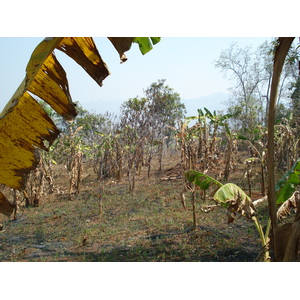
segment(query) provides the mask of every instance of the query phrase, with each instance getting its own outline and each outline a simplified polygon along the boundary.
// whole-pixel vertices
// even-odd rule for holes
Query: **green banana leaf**
[[[219,187],[223,186],[222,185],[222,183],[207,175],[193,170],[190,170],[185,172],[185,175],[187,179],[190,183],[195,183],[199,188],[203,190],[207,190],[210,186],[215,185]]]
[[[275,187],[276,191],[276,204],[281,204],[291,197],[296,190],[297,187],[300,183],[299,177],[300,173],[300,157],[294,164],[290,170],[278,181]]]
[[[133,42],[138,43],[140,50],[143,55],[150,51],[153,47],[153,45],[157,44],[160,40],[160,37],[135,37],[133,40]]]

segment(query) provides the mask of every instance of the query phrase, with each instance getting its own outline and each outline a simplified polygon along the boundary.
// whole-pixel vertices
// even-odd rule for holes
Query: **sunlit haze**
[[[224,104],[228,96],[228,89],[231,83],[214,65],[222,50],[227,49],[231,44],[236,42],[240,47],[251,46],[255,49],[270,38],[259,37],[231,38],[219,37],[206,38],[196,37],[162,37],[161,41],[148,53],[143,56],[140,52],[137,44],[133,44],[130,50],[126,53],[128,60],[121,65],[119,55],[107,38],[98,38],[94,39],[101,56],[106,63],[111,73],[103,82],[103,86],[99,87],[83,69],[67,56],[59,51],[55,52],[61,64],[66,69],[71,94],[74,101],[79,101],[82,106],[91,111],[99,113],[111,112],[118,113],[121,104],[130,98],[143,95],[143,91],[154,82],[160,79],[166,79],[166,84],[180,94],[182,101],[186,106],[188,116],[196,113],[198,108],[206,107],[210,109],[223,110],[227,107]],[[33,50],[43,38],[34,37],[6,38],[1,37],[0,42],[1,51],[0,62],[0,109],[2,110],[24,78],[26,66]]]

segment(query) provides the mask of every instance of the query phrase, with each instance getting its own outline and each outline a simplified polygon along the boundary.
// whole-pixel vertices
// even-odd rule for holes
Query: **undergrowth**
[[[163,172],[153,173],[153,177],[147,178],[146,171],[136,178],[136,187],[133,193],[129,193],[126,178],[119,182],[107,181],[105,185],[103,199],[103,213],[99,215],[99,184],[94,176],[89,176],[83,183],[81,194],[73,196],[71,200],[66,192],[58,194],[45,195],[39,206],[26,208],[21,206],[18,213],[17,220],[9,220],[1,215],[4,227],[0,234],[0,261],[93,261],[101,262],[146,261],[150,262],[165,261],[183,261],[187,262],[202,261],[255,261],[260,251],[259,238],[253,224],[243,219],[238,219],[232,224],[227,224],[226,211],[218,206],[207,212],[201,210],[202,205],[209,205],[214,203],[201,200],[199,195],[197,202],[197,210],[198,226],[193,230],[192,206],[187,193],[187,210],[183,208],[180,199],[180,193],[183,188],[183,179],[163,180]],[[61,171],[55,179],[55,184],[60,187],[61,191],[67,190],[63,183],[67,179]],[[173,160],[167,162],[169,168]],[[88,170],[88,165],[84,169]]]

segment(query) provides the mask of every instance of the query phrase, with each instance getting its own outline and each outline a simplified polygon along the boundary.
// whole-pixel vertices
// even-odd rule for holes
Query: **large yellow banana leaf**
[[[39,160],[37,148],[47,150],[59,133],[55,125],[35,99],[42,99],[47,103],[59,114],[70,122],[76,115],[76,110],[70,95],[66,73],[56,58],[54,52],[55,48],[62,51],[73,59],[102,87],[102,82],[109,74],[109,70],[100,55],[92,38],[88,37],[58,37],[54,38],[45,38],[35,49],[26,68],[26,76],[0,115],[0,183],[16,189],[24,189],[26,179],[31,170],[37,166]],[[126,61],[125,51],[129,50],[133,42],[138,42],[143,54],[151,49],[151,41],[154,44],[160,41],[156,38],[125,38],[110,37],[109,39],[120,55],[121,62]],[[5,206],[4,211],[9,215],[10,209],[9,201],[1,194],[0,209]],[[148,42],[150,46],[146,52],[142,49]]]

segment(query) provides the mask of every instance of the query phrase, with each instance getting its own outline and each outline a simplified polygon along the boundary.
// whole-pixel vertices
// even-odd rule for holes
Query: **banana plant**
[[[276,183],[276,204],[281,207],[277,210],[277,220],[281,219],[288,214],[289,214],[292,208],[297,208],[297,211],[294,223],[288,223],[277,228],[277,236],[273,243],[277,253],[276,260],[292,261],[297,254],[297,243],[300,237],[299,229],[300,227],[300,192],[296,190],[300,183],[300,157],[289,171]],[[209,176],[193,170],[189,170],[185,174],[188,181],[196,185],[202,190],[206,190],[212,186],[219,187],[214,195],[214,200],[218,201],[222,207],[227,209],[228,224],[233,222],[237,215],[241,215],[254,222],[260,237],[262,247],[264,250],[264,261],[269,261],[270,258],[267,246],[270,240],[270,234],[271,220],[269,219],[264,233],[261,224],[256,215],[256,209],[255,204],[247,194],[239,187],[232,183],[223,184]]]
[[[268,113],[268,157],[267,161],[268,171],[268,194],[269,212],[271,221],[273,236],[273,240],[278,240],[277,235],[278,222],[277,217],[276,195],[275,184],[276,186],[275,173],[275,154],[274,131],[275,121],[276,105],[278,94],[279,84],[282,71],[288,52],[295,38],[293,37],[281,37],[277,39],[276,45],[274,49],[274,59],[272,79],[270,95],[270,99]],[[276,256],[276,250],[275,252],[275,258]]]
[[[246,137],[242,135],[238,135],[238,140],[241,140],[247,142],[251,148],[251,152],[252,151],[254,156],[252,157],[247,158],[245,162],[249,163],[257,161],[260,163],[261,171],[261,192],[264,197],[266,193],[266,181],[265,177],[267,164],[267,151],[266,146],[263,142],[262,140],[263,138],[266,134],[266,129],[260,126],[258,126],[253,130],[252,135],[253,135],[252,140],[250,140]]]
[[[277,227],[274,236],[274,242],[275,256],[278,261],[291,261],[297,258],[299,249],[298,248],[298,242],[300,239],[300,193],[297,189],[300,183],[299,177],[300,175],[300,159],[299,157],[290,170],[279,180],[275,186],[276,196],[276,206],[280,205],[276,215],[278,220],[290,213],[292,208],[297,210],[294,222],[285,224]]]
[[[0,115],[0,164],[1,168],[0,183],[12,188],[20,190],[25,188],[26,179],[30,172],[38,165],[39,159],[37,148],[47,151],[59,134],[59,131],[52,120],[36,100],[35,97],[42,99],[67,121],[71,121],[76,115],[76,109],[70,94],[66,73],[55,56],[54,50],[62,51],[73,59],[101,86],[103,81],[110,73],[105,63],[102,59],[92,38],[88,37],[56,37],[54,38],[46,38],[35,48],[27,65],[24,79]],[[152,49],[153,45],[159,42],[160,38],[134,37],[108,37],[119,54],[121,62],[128,60],[124,53],[129,50],[134,42],[138,43],[143,55]],[[12,209],[11,204],[0,191],[0,211],[9,216]]]
[[[224,114],[226,115],[218,114],[217,114],[215,109],[213,112],[213,113],[206,108],[204,107],[205,112],[206,110],[206,116],[210,121],[210,122],[213,126],[213,131],[210,145],[209,150],[212,153],[215,149],[215,144],[217,133],[219,126],[223,126],[228,125],[224,122],[228,119],[234,116],[234,114]]]
[[[229,128],[228,124],[224,123],[226,124],[224,126],[227,140],[227,144],[225,152],[225,161],[224,176],[224,180],[226,180],[226,182],[229,178],[230,172],[234,167],[234,152],[235,152],[237,148],[236,149],[237,134],[231,131]]]
[[[253,221],[258,231],[260,238],[262,247],[264,250],[264,261],[270,261],[270,256],[267,247],[269,241],[268,237],[270,228],[270,222],[268,225],[265,234],[263,231],[261,224],[258,219],[256,215],[256,210],[254,204],[250,198],[241,188],[236,185],[232,183],[228,183],[224,185],[218,181],[211,177],[207,175],[193,170],[189,170],[184,174],[189,182],[194,184],[202,190],[206,190],[212,186],[216,186],[217,189],[213,197],[221,206],[227,209],[228,223],[232,223],[237,216],[243,216],[252,221]],[[194,200],[194,194],[193,197]]]
[[[196,200],[195,193],[196,191],[195,186],[197,186],[205,193],[210,188],[214,188],[215,190],[219,189],[222,185],[222,183],[221,183],[215,179],[207,175],[193,170],[190,170],[185,172],[185,176],[188,181],[192,186],[189,186],[190,191],[191,189],[192,195],[192,200],[193,220],[193,229],[195,230],[197,226],[196,207]],[[186,187],[184,191],[187,191]],[[182,195],[183,197],[183,192]]]
[[[260,237],[262,249],[264,250],[264,261],[270,261],[270,256],[267,247],[269,240],[270,221],[264,234],[263,229],[256,215],[256,210],[254,204],[250,198],[241,188],[236,185],[232,183],[227,183],[218,190],[214,195],[214,199],[221,203],[221,205],[227,209],[228,223],[233,222],[236,215],[241,215],[254,222]]]

